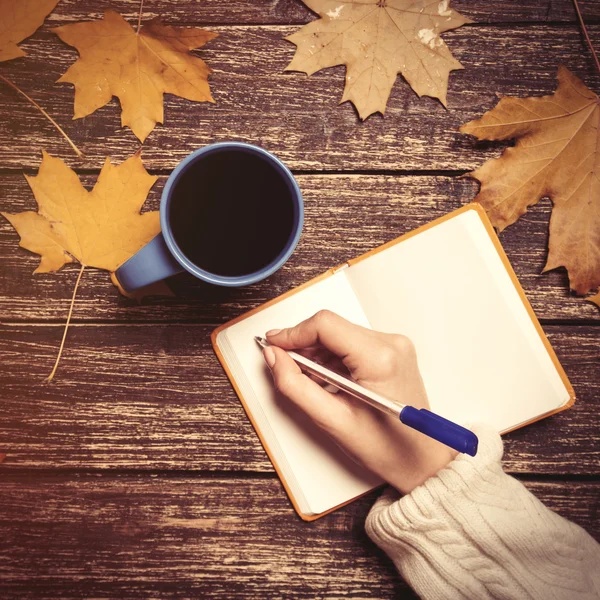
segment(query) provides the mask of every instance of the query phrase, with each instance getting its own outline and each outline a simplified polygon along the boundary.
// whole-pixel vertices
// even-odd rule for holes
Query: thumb
[[[352,417],[348,406],[343,399],[326,391],[322,387],[305,375],[291,357],[281,348],[274,346],[269,346],[263,350],[264,358],[271,371],[275,385],[278,391],[304,412],[320,427],[329,433],[333,433],[345,427],[345,423]]]

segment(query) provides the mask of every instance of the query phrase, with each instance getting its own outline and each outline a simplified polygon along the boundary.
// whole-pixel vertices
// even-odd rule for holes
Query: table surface
[[[162,15],[168,23],[204,26],[220,34],[199,53],[214,70],[210,80],[216,104],[192,103],[171,95],[165,98],[165,126],[157,126],[142,148],[146,167],[159,177],[146,205],[156,210],[166,176],[185,155],[206,143],[234,139],[258,144],[278,154],[296,174],[306,202],[306,224],[300,244],[286,266],[267,280],[242,290],[210,287],[183,275],[171,280],[174,298],[149,298],[138,304],[119,295],[105,271],[89,270],[84,273],[62,362],[53,384],[43,383],[57,352],[78,267],[74,263],[55,273],[32,276],[38,257],[18,247],[18,236],[5,220],[0,220],[0,350],[1,356],[0,451],[8,456],[0,468],[2,503],[0,514],[0,596],[4,597],[195,597],[392,598],[413,596],[385,556],[366,537],[363,524],[375,493],[309,525],[297,517],[208,342],[212,328],[328,269],[471,201],[478,183],[460,176],[500,153],[505,144],[479,143],[456,128],[495,106],[499,95],[544,95],[555,90],[557,65],[563,63],[598,92],[600,80],[577,24],[571,0],[455,0],[452,5],[477,22],[443,36],[466,69],[450,74],[448,111],[432,98],[419,99],[400,77],[395,84],[384,119],[378,114],[361,123],[352,104],[337,105],[342,94],[344,67],[336,67],[310,76],[283,72],[295,49],[282,39],[315,17],[299,0],[157,1],[146,3],[144,18]],[[532,304],[579,397],[572,409],[505,436],[505,467],[549,506],[600,538],[599,499],[600,481],[598,400],[600,384],[600,310],[570,294],[564,268],[543,275],[551,204],[546,198],[501,235],[501,241]],[[88,155],[79,162],[49,122],[6,85],[0,87],[0,209],[15,212],[36,207],[23,173],[36,173],[43,148],[75,168],[86,186],[92,186],[107,154],[119,163],[140,147],[130,130],[121,128],[117,100],[84,119],[72,121],[73,86],[54,83],[78,55],[49,31],[59,24],[98,18],[109,5],[133,23],[137,20],[138,1],[62,0],[45,25],[22,45],[29,56],[1,64],[0,70],[45,107]],[[600,47],[600,2],[581,1],[593,41]]]

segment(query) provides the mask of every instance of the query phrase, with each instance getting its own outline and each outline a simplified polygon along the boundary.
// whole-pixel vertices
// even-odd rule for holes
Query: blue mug
[[[274,155],[257,146],[236,142],[223,142],[206,146],[192,153],[177,166],[167,181],[161,197],[160,214],[161,233],[118,268],[116,272],[117,279],[127,292],[131,292],[186,270],[199,279],[215,285],[233,287],[253,284],[273,274],[287,261],[297,244],[302,230],[304,213],[301,191],[290,170]],[[271,240],[269,232],[275,232],[276,239],[271,256],[254,257],[263,239]],[[211,267],[211,262],[218,264],[221,256],[233,263],[224,271]],[[237,190],[241,198],[230,198],[232,190]],[[216,214],[219,222],[210,224],[210,219]],[[273,204],[269,208],[261,207],[267,200]],[[193,228],[197,225],[204,235],[197,234]],[[272,217],[276,221],[280,213],[279,222],[265,223]],[[246,246],[235,246],[240,238]],[[241,262],[236,268],[236,251]],[[210,261],[204,265],[203,252]],[[223,187],[223,197],[219,197],[221,183]],[[227,240],[229,229],[233,232]],[[207,186],[212,192],[205,193]],[[250,180],[248,187],[244,179]]]

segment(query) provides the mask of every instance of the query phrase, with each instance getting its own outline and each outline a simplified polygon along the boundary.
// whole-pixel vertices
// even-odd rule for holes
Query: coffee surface
[[[257,155],[237,150],[226,150],[205,155],[187,168],[178,180],[172,193],[169,209],[172,233],[177,244],[186,257],[200,268],[216,275],[237,276],[254,273],[272,262],[285,247],[290,237],[294,222],[294,206],[292,193],[284,176],[276,167]]]

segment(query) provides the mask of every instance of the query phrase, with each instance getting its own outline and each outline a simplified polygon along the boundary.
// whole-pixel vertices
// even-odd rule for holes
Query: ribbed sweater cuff
[[[499,434],[488,428],[475,427],[474,431],[479,436],[479,449],[476,458],[461,454],[443,470],[401,499],[395,490],[388,488],[373,506],[366,521],[367,533],[393,560],[404,579],[424,598],[446,600],[450,598],[593,598],[600,588],[600,583],[590,560],[600,559],[598,545],[579,527],[563,519],[545,507],[516,480],[503,472],[501,462],[503,447]]]

